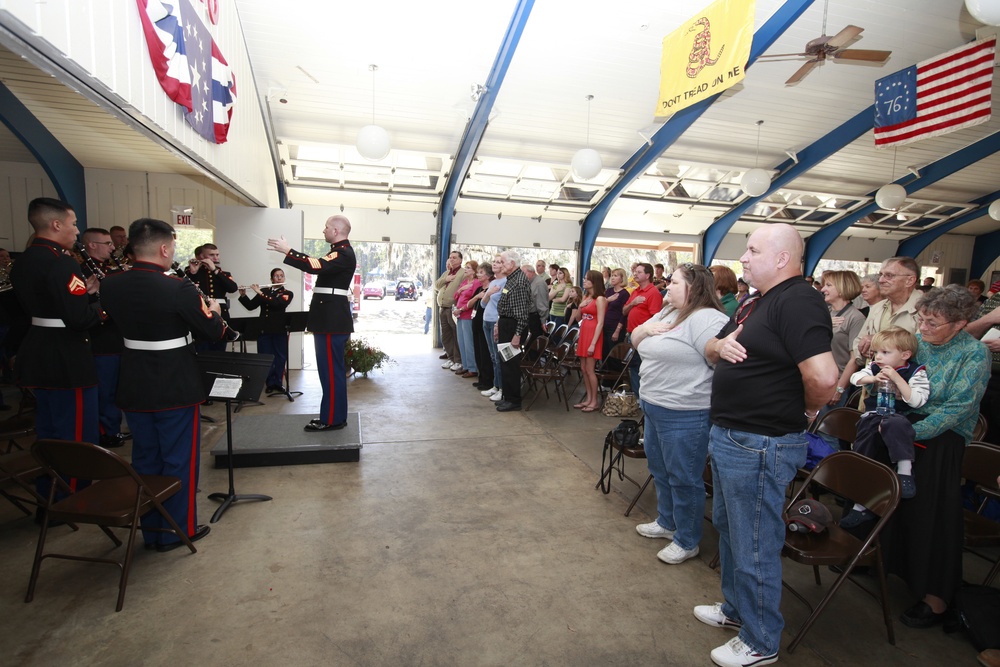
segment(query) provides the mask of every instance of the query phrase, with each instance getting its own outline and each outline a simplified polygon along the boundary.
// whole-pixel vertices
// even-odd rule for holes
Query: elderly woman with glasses
[[[702,476],[707,457],[710,430],[709,411],[714,367],[705,357],[706,344],[715,338],[728,319],[718,298],[712,273],[702,265],[684,264],[672,272],[663,310],[633,330],[631,341],[642,357],[640,372],[640,401],[645,417],[645,451],[657,494],[657,517],[655,521],[637,526],[637,532],[645,537],[672,539],[671,543],[658,553],[659,560],[671,564],[678,564],[698,554],[705,503],[705,490]]]
[[[930,396],[925,404],[907,415],[915,429],[916,454],[913,464],[913,474],[918,492],[914,498],[902,501],[883,534],[888,571],[901,577],[919,600],[902,614],[900,621],[911,627],[924,628],[940,623],[962,583],[963,516],[961,498],[962,463],[965,446],[970,442],[978,417],[979,401],[985,390],[990,373],[990,358],[986,346],[963,330],[978,308],[975,297],[962,285],[950,285],[925,292],[917,303],[918,352],[916,358],[925,366],[930,385]]]

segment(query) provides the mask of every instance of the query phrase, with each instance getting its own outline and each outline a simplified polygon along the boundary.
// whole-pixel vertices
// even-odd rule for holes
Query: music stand
[[[284,312],[284,330],[286,334],[286,341],[290,340],[290,334],[294,332],[304,332],[306,328],[308,312]],[[267,397],[286,396],[290,402],[294,402],[294,396],[301,396],[303,392],[290,390],[290,354],[286,354],[284,381],[281,391],[272,393]]]
[[[238,341],[234,341],[234,348],[238,342],[239,348],[239,353],[246,354],[246,341],[259,341],[259,336],[262,331],[261,321],[259,317],[254,316],[250,317],[231,318],[228,323],[229,327],[241,333]],[[245,401],[239,399],[233,412],[239,413],[244,406],[265,405],[258,400]]]
[[[226,401],[228,472],[229,487],[227,493],[210,493],[208,499],[223,501],[212,517],[210,522],[215,524],[232,504],[241,500],[251,500],[268,501],[273,499],[269,496],[258,494],[236,494],[234,486],[234,458],[233,454],[232,401],[255,401],[259,398],[273,359],[272,355],[213,352],[207,352],[197,355],[204,385],[210,399]],[[217,382],[221,379],[235,382]]]

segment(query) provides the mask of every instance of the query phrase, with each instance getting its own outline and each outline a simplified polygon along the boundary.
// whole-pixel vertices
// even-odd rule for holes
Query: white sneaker
[[[636,531],[641,535],[648,538],[659,538],[672,539],[675,531],[668,530],[659,525],[657,521],[643,524],[636,525]]]
[[[727,643],[711,651],[711,660],[721,667],[759,667],[777,662],[778,658],[777,653],[766,656],[755,652],[738,638],[734,637]]]
[[[457,371],[462,369],[463,367],[461,363],[456,362],[451,365],[450,369],[453,371]]]
[[[500,391],[498,388],[492,387],[491,388],[484,390],[480,392],[482,396],[491,397],[495,393]]]
[[[713,627],[726,628],[738,630],[742,628],[742,623],[728,618],[722,611],[722,603],[715,603],[711,605],[703,605],[695,606],[693,612],[695,617],[702,622]]]
[[[441,366],[442,369],[446,369],[450,370],[452,365],[452,361],[445,361]]]
[[[497,390],[490,398],[490,400],[494,402],[498,402],[502,400],[503,399],[502,392],[503,391]]]
[[[657,555],[658,559],[669,564],[678,564],[683,562],[698,555],[700,547],[696,546],[690,550],[686,550],[681,547],[675,542],[671,542],[668,546],[659,551]]]

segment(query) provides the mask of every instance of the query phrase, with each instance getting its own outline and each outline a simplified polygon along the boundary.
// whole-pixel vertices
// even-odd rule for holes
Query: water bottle
[[[877,396],[877,405],[876,412],[880,415],[887,415],[895,413],[895,385],[889,380],[884,378],[878,381]]]

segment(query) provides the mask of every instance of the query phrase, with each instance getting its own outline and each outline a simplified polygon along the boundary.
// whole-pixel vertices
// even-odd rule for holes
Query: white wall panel
[[[303,211],[297,210],[218,206],[213,215],[217,222],[215,241],[219,247],[224,268],[231,273],[238,284],[244,285],[252,283],[265,284],[269,282],[269,273],[272,268],[281,267],[285,269],[287,286],[295,294],[287,312],[300,312],[308,310],[308,305],[304,301],[303,272],[282,265],[283,256],[267,249],[264,239],[284,236],[293,248],[299,249],[303,248]],[[289,365],[291,369],[302,369],[302,346],[303,334],[297,333],[291,336],[289,343]],[[247,311],[238,301],[238,293],[230,296],[230,312],[233,317],[247,317],[260,313]]]
[[[58,197],[56,191],[42,167],[36,163],[19,163],[0,162],[0,191],[9,194],[6,198],[0,196],[0,246],[18,252],[23,250],[32,231],[27,221],[27,205],[33,199],[39,197]]]

